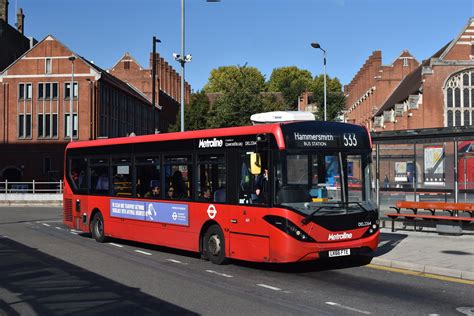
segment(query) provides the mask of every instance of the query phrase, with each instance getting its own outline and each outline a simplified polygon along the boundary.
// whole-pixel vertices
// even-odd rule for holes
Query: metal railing
[[[8,181],[0,182],[0,194],[24,193],[31,194],[42,194],[46,193],[53,194],[63,194],[63,186],[64,184],[62,180],[55,182],[42,182],[34,180],[30,182],[12,182]]]

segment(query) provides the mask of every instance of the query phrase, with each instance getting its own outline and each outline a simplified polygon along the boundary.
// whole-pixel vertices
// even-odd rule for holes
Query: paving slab
[[[382,228],[379,246],[374,256],[372,263],[376,265],[386,266],[420,272],[440,275],[469,280],[474,280],[474,235],[470,234],[458,236],[451,236],[441,235],[434,232],[402,231],[392,232],[387,228]]]

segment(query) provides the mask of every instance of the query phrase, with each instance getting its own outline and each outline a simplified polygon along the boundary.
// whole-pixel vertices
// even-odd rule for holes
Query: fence
[[[63,194],[63,183],[61,180],[57,182],[41,182],[32,180],[34,181],[28,182],[10,182],[8,181],[0,182],[0,194]]]

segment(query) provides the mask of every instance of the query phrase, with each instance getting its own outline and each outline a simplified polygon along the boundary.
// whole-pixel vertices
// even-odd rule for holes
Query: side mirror
[[[261,173],[261,159],[260,154],[256,153],[251,153],[250,160],[251,168],[251,172],[253,175],[257,175]]]

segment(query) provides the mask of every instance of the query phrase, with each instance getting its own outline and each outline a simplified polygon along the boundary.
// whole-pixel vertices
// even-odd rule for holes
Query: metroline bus
[[[344,256],[354,258],[361,253],[375,251],[379,238],[378,210],[372,199],[371,158],[371,139],[366,129],[355,125],[332,122],[304,121],[141,136],[70,143],[66,149],[64,202],[64,222],[67,226],[90,233],[99,243],[110,237],[181,249],[201,253],[202,257],[220,265],[229,258],[258,262],[285,263]],[[348,178],[357,178],[358,185],[348,185]]]

